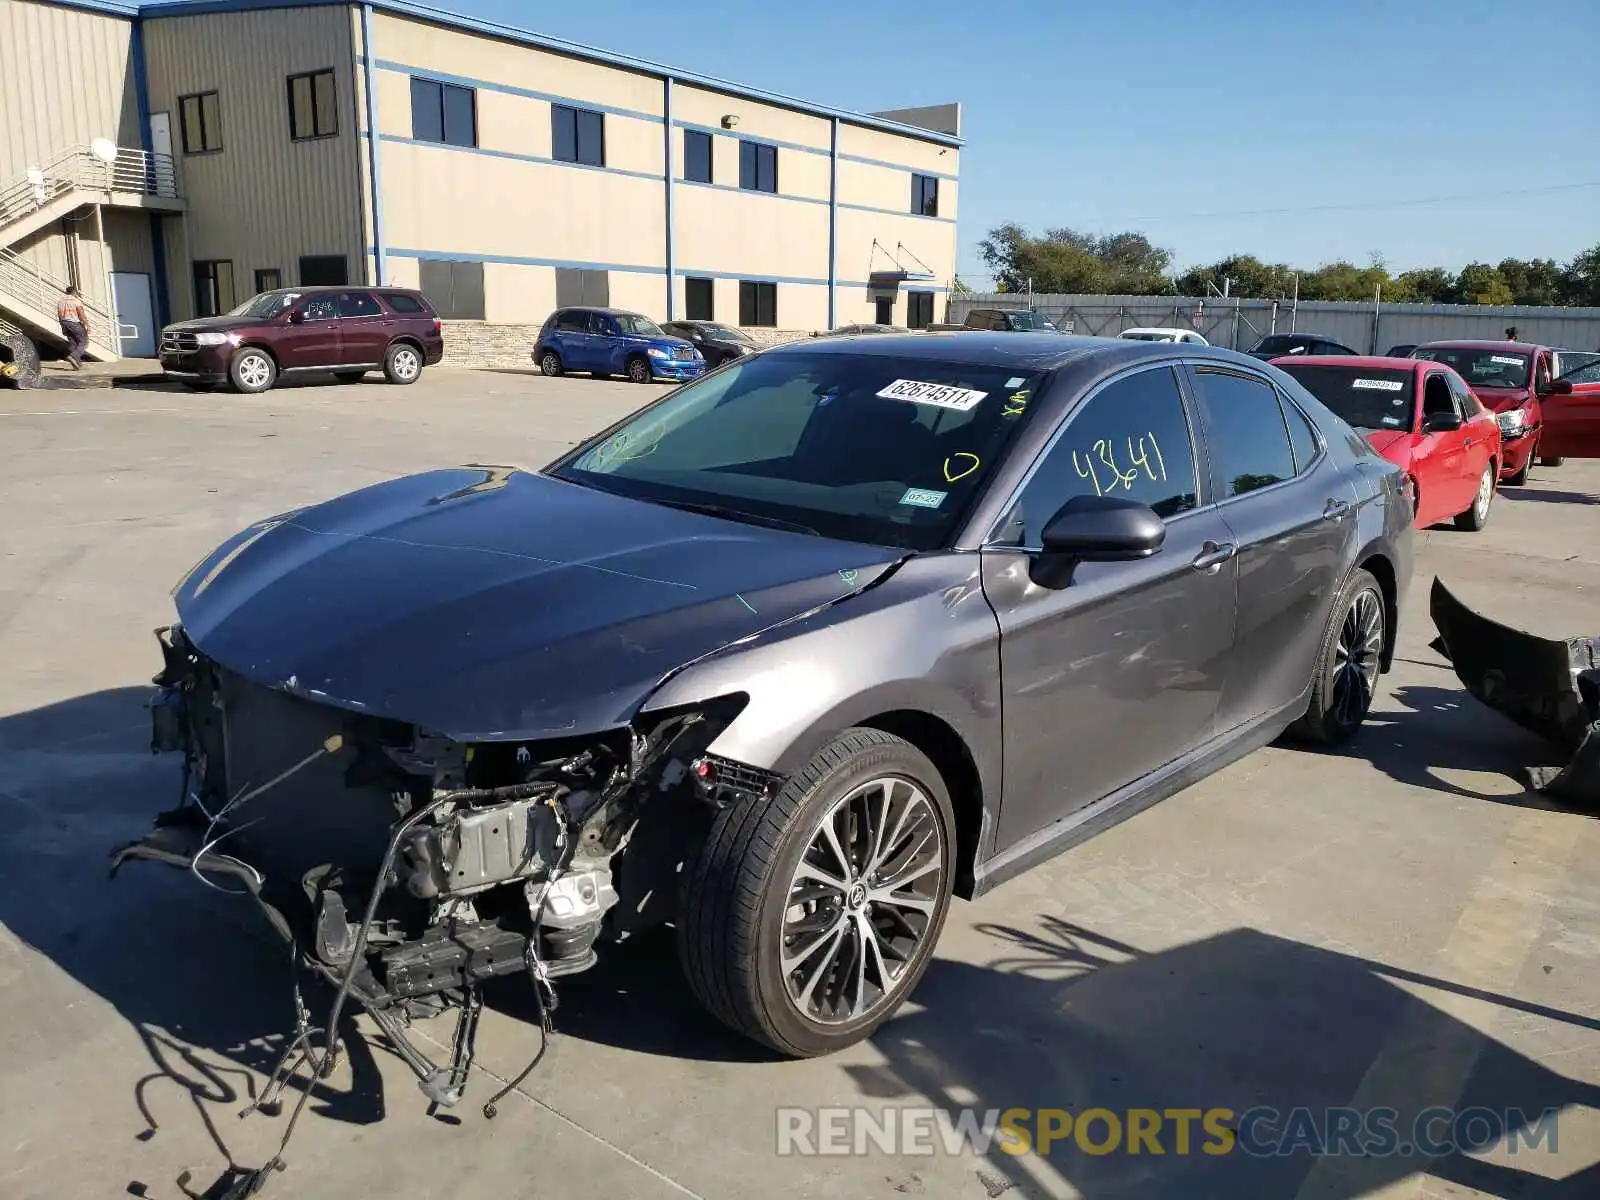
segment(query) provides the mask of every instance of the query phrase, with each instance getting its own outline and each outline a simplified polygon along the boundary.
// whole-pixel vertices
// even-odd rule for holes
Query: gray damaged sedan
[[[167,861],[256,900],[308,969],[373,1016],[441,1104],[459,1100],[472,1039],[437,1066],[405,1037],[410,1018],[449,1010],[474,1021],[484,980],[526,972],[548,999],[552,980],[593,965],[598,948],[656,923],[672,923],[692,990],[721,1021],[788,1056],[820,1055],[863,1039],[909,996],[929,962],[953,896],[972,898],[1290,731],[1329,744],[1357,732],[1390,659],[1413,556],[1406,479],[1287,375],[1244,355],[1200,346],[976,332],[811,340],[734,362],[655,401],[539,471],[475,466],[401,478],[252,525],[194,567],[174,591],[179,622],[163,630],[153,739],[183,758],[183,802],[114,858]]]

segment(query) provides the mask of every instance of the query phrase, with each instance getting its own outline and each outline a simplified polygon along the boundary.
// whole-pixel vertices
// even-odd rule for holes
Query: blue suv
[[[621,374],[636,383],[648,383],[657,378],[678,381],[696,378],[706,371],[706,361],[688,340],[666,334],[655,322],[639,314],[611,308],[565,308],[551,314],[542,328],[532,356],[545,376],[557,376],[567,371],[587,372],[600,379]]]

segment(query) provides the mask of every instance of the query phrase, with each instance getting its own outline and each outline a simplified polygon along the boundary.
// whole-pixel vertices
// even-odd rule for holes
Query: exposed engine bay
[[[112,874],[129,858],[181,866],[213,888],[252,897],[294,952],[297,963],[338,989],[328,1020],[316,1029],[296,985],[297,1030],[257,1108],[269,1106],[301,1066],[323,1076],[332,1069],[341,1016],[352,1001],[370,1014],[433,1106],[459,1103],[471,1068],[482,982],[522,972],[532,982],[546,1035],[555,1005],[554,979],[594,965],[597,945],[671,918],[681,862],[719,807],[738,795],[767,792],[779,781],[761,770],[709,756],[706,748],[744,706],[743,695],[653,714],[603,734],[550,741],[461,743],[407,724],[336,705],[311,692],[265,687],[209,660],[176,625],[156,631],[165,660],[152,709],[152,750],[182,754],[182,797],[146,837],[113,852]],[[456,1009],[457,1025],[451,1061],[437,1065],[405,1035],[410,1020]],[[277,1157],[236,1194],[251,1195],[282,1160]]]

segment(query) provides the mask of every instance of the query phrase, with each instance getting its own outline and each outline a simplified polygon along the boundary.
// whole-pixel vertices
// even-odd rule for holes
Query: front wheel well
[[[855,722],[859,726],[876,729],[903,739],[925,754],[939,772],[949,793],[956,824],[955,834],[954,895],[971,900],[975,884],[975,867],[984,809],[981,780],[976,765],[966,744],[954,728],[937,716],[918,710],[894,710]]]
[[[237,346],[229,357],[229,363],[238,354],[247,350],[256,350],[266,355],[273,363],[275,367],[280,367],[280,363],[271,347],[262,343],[251,341],[246,341]]]
[[[1385,644],[1383,650],[1382,668],[1385,672],[1392,668],[1397,643],[1398,611],[1397,581],[1393,564],[1382,553],[1370,555],[1358,565],[1373,575],[1380,585],[1385,607]]]

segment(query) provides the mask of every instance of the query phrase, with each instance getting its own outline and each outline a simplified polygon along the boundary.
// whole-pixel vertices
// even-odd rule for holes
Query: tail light
[[[433,331],[436,335],[442,332],[442,320],[437,315],[433,317],[432,324]]]

